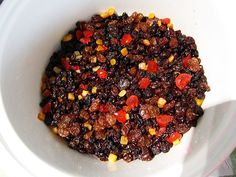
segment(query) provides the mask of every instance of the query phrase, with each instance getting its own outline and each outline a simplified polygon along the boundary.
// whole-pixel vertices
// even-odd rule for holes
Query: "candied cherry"
[[[89,30],[85,30],[84,32],[83,30],[83,34],[85,38],[91,38],[89,37],[93,36],[93,32]]]
[[[189,60],[191,59],[191,55],[187,55],[187,56],[182,58],[182,63],[185,68],[187,68],[189,65]]]
[[[84,37],[80,39],[80,42],[84,44],[89,44],[87,43],[91,42],[91,39],[89,38]]]
[[[107,74],[106,70],[102,69],[98,69],[100,70],[97,70],[97,75],[98,75],[100,79],[106,79],[108,74]]]
[[[139,88],[144,89],[145,89],[149,86],[151,82],[149,78],[143,78],[139,81],[138,85],[139,83]]]
[[[121,43],[122,45],[126,45],[130,44],[132,40],[132,36],[129,34],[124,34],[121,39]]]
[[[147,67],[147,71],[150,72],[157,72],[158,70],[158,66],[156,62],[152,60],[150,61],[148,61]]]
[[[174,141],[179,140],[183,137],[182,136],[179,132],[174,132],[170,134],[170,136],[166,139],[169,143],[173,143]]]
[[[126,121],[126,112],[123,110],[119,110],[119,111],[114,113],[115,116],[118,121],[124,124]]]
[[[161,19],[161,22],[166,25],[170,23],[170,18],[163,18],[165,19]]]
[[[186,73],[182,73],[180,74],[176,77],[175,82],[176,86],[181,90],[184,90],[191,80],[192,76],[192,75]]]
[[[160,126],[161,127],[165,127],[173,120],[173,116],[164,114],[156,116],[156,121]]]
[[[131,95],[131,97],[130,95],[126,101],[126,104],[132,108],[133,109],[139,105],[139,101],[137,96],[135,95]]]

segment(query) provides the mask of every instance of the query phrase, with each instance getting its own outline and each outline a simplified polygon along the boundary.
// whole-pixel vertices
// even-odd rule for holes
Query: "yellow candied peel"
[[[201,106],[203,103],[204,99],[195,98],[195,101],[198,106]]]
[[[107,10],[107,11],[110,17],[111,16],[115,13],[115,8],[112,7]]]
[[[97,87],[95,85],[92,89],[92,93],[95,94],[97,93]]]
[[[75,100],[75,97],[73,93],[68,93],[68,100],[73,100],[71,101]]]
[[[110,153],[108,159],[109,162],[116,162],[117,160],[117,155]]]
[[[58,132],[58,128],[56,127],[52,127],[51,129],[54,134],[57,134]]]
[[[167,24],[167,26],[168,28],[173,29],[173,23],[169,22],[171,23]]]
[[[150,46],[150,41],[148,39],[144,39],[143,42],[144,45],[146,46]]]
[[[84,97],[86,97],[88,95],[89,91],[85,90],[83,90],[81,95]]]
[[[127,48],[123,48],[122,50],[121,48],[121,54],[124,56],[128,55],[128,51]]]
[[[80,95],[78,95],[78,100],[82,100],[84,98]]]
[[[125,145],[129,144],[128,143],[128,139],[127,136],[122,136],[121,135],[120,144]]]
[[[149,128],[149,130],[148,130],[150,135],[153,135],[151,136],[156,135],[156,129],[154,128]]]
[[[110,60],[110,63],[112,66],[116,64],[116,58],[115,60],[114,58]]]
[[[115,12],[115,8],[112,7],[110,8],[104,12],[103,12],[99,15],[103,18],[106,18],[113,15]]]
[[[147,70],[147,64],[143,62],[141,64],[140,62],[138,66],[139,68],[139,69],[143,70]]]
[[[166,103],[167,102],[164,98],[160,97],[157,102],[159,108],[163,108]]]
[[[170,63],[173,62],[174,58],[174,55],[171,55],[168,59],[169,64]]]
[[[90,123],[86,122],[84,123],[84,127],[88,128],[88,130],[91,130],[92,129],[92,125]]]
[[[178,139],[174,141],[173,144],[173,145],[177,145],[180,144],[180,140]]]
[[[42,121],[46,120],[45,119],[45,114],[42,112],[41,111],[38,115],[38,119]]]
[[[129,114],[127,112],[125,116],[126,120],[129,120],[130,118]]]
[[[67,42],[71,40],[73,38],[72,34],[68,34],[63,37],[63,42]]]
[[[121,90],[118,95],[120,96],[118,97],[122,97],[125,96],[126,92],[126,90]]]
[[[100,66],[95,66],[97,67],[93,67],[92,70],[95,72],[99,70],[100,68]]]
[[[96,44],[101,45],[103,44],[103,41],[101,39],[97,39],[96,42]]]
[[[155,18],[155,12],[154,14],[153,12],[149,14],[148,18],[151,19]]]
[[[90,60],[91,62],[92,63],[96,63],[97,62],[97,58],[98,57],[94,56],[93,57],[92,56]]]

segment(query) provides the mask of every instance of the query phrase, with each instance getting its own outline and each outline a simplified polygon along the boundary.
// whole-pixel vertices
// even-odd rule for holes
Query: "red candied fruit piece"
[[[102,45],[99,46],[99,50],[98,48],[96,49],[102,52],[106,51],[108,48],[107,46],[106,48],[106,46],[102,44]]]
[[[86,84],[82,84],[81,82],[80,87],[82,90],[87,90],[88,89],[88,85]]]
[[[170,23],[170,18],[163,18],[165,19],[161,19],[161,22],[166,25]]]
[[[89,30],[85,30],[84,32],[83,30],[83,34],[85,38],[91,38],[89,37],[93,36],[93,32]]]
[[[91,42],[91,39],[89,38],[84,37],[80,39],[80,42],[84,44],[89,44],[87,43]]]
[[[139,88],[144,89],[145,89],[149,86],[151,82],[149,78],[143,78],[139,81],[138,85],[139,83]]]
[[[118,112],[114,113],[115,116],[118,121],[124,124],[126,121],[126,112],[123,110],[119,110]]]
[[[76,66],[71,66],[71,69],[76,71],[79,70],[80,70],[80,69],[79,65],[74,65]]]
[[[148,61],[147,67],[147,71],[150,72],[157,72],[158,70],[158,66],[156,62],[152,60],[150,61]]]
[[[77,40],[80,40],[81,39],[83,35],[82,31],[78,30],[76,32],[76,36]]]
[[[191,59],[191,55],[187,55],[186,57],[182,58],[182,63],[185,68],[187,68],[189,65],[189,60]]]
[[[99,111],[104,113],[109,112],[108,106],[105,104],[101,104],[99,107]]]
[[[63,59],[62,57],[61,62],[65,70],[69,70],[71,67],[70,63],[69,62],[69,61],[64,58]]]
[[[177,140],[179,140],[183,137],[182,136],[179,132],[173,132],[166,140],[170,143],[172,143]]]
[[[132,40],[132,36],[129,34],[124,34],[121,39],[121,43],[122,45],[126,45],[130,44]]]
[[[100,79],[106,79],[108,74],[107,73],[104,69],[100,69],[98,70],[97,71],[97,75],[98,75]]]
[[[176,86],[181,90],[184,90],[191,80],[192,76],[191,75],[186,73],[181,73],[183,74],[180,74],[176,77],[175,82]]]
[[[131,107],[129,106],[123,106],[122,109],[126,112],[130,112],[131,111]]]
[[[159,125],[161,127],[166,127],[169,123],[170,122],[173,120],[173,116],[164,114],[156,116],[156,121]]]
[[[126,100],[126,104],[132,108],[133,109],[139,105],[139,101],[137,96],[136,95],[133,95],[129,96],[130,97]]]
[[[52,104],[53,103],[49,102],[43,106],[42,111],[43,113],[47,113],[51,111]]]

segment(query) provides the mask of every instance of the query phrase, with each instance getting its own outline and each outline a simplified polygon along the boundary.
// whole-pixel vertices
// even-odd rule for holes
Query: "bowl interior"
[[[232,149],[236,142],[230,142],[223,137],[231,137],[233,132],[224,130],[236,128],[232,123],[235,113],[234,108],[236,104],[233,100],[235,93],[233,93],[231,77],[232,70],[224,68],[231,68],[233,61],[229,53],[224,53],[227,49],[224,44],[228,40],[227,35],[218,37],[218,34],[226,33],[223,22],[217,10],[207,1],[180,0],[174,1],[169,0],[157,1],[135,1],[128,0],[124,2],[112,0],[108,1],[103,0],[97,1],[69,1],[65,0],[37,1],[27,1],[16,5],[14,12],[8,16],[8,21],[2,30],[2,34],[0,38],[1,49],[0,54],[0,78],[2,101],[4,108],[4,118],[11,124],[7,129],[16,133],[20,142],[24,144],[26,153],[32,153],[32,162],[19,159],[26,168],[32,167],[33,173],[39,176],[47,173],[32,166],[39,161],[46,169],[55,170],[55,173],[72,176],[140,176],[172,175],[179,176],[190,176],[207,174],[219,162],[218,158],[222,158],[230,153],[223,146],[218,144],[223,141]],[[46,126],[37,119],[37,114],[39,110],[40,92],[40,82],[42,74],[52,52],[58,48],[62,36],[73,27],[77,20],[87,20],[93,13],[98,13],[111,6],[116,8],[118,13],[138,11],[147,15],[151,12],[155,12],[160,18],[169,17],[173,20],[175,29],[181,29],[182,32],[195,38],[212,91],[207,96],[204,105],[206,112],[196,129],[193,129],[185,135],[180,145],[173,147],[169,153],[156,156],[151,162],[144,162],[136,161],[128,164],[122,161],[115,164],[102,162],[90,156],[84,155],[70,149],[58,138],[51,133]],[[18,158],[28,154],[21,154],[14,145],[9,143],[13,137],[9,137],[7,131],[1,131],[2,135],[10,151]],[[222,57],[226,62],[222,70]],[[215,28],[216,24],[222,28]],[[197,164],[196,169],[191,168]],[[6,5],[11,3],[7,1]]]

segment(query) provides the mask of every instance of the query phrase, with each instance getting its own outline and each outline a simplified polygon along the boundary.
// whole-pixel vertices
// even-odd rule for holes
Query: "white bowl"
[[[154,176],[206,176],[225,159],[236,145],[236,137],[234,133],[236,126],[236,118],[235,65],[235,53],[234,49],[235,41],[233,13],[234,7],[230,1],[226,3],[209,0],[202,1],[186,0],[165,0],[159,1],[143,0],[127,0],[123,1],[111,0],[82,1],[76,0],[39,0],[29,1],[5,0],[0,8],[0,103],[0,114],[1,120],[0,124],[1,140],[10,154],[33,176],[52,176],[108,177]],[[68,148],[60,139],[52,135],[46,126],[36,118],[39,109],[40,93],[40,79],[51,54],[59,45],[61,37],[74,25],[77,20],[88,19],[92,14],[100,12],[111,6],[115,7],[119,13],[124,11],[128,12],[139,11],[147,15],[151,11],[156,13],[160,17],[169,17],[173,20],[175,29],[182,29],[183,33],[193,36],[196,40],[209,83],[212,90],[207,95],[204,105],[205,113],[196,129],[191,129],[183,138],[181,144],[172,148],[169,153],[156,156],[152,161],[148,162],[135,161],[131,163],[120,162],[113,164],[102,162],[90,156],[81,154]]]

